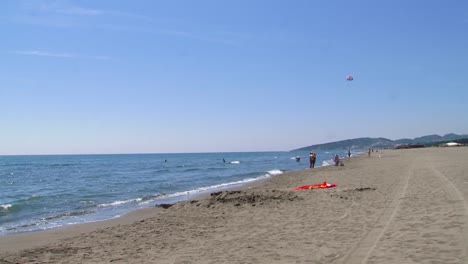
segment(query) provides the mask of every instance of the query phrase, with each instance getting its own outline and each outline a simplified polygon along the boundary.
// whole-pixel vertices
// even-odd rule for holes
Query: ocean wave
[[[66,167],[75,165],[76,164],[68,163],[59,163],[55,164],[49,164],[45,166],[54,167]]]
[[[27,223],[29,224],[25,224],[17,226],[9,227],[5,228],[6,232],[7,231],[17,230],[22,228],[26,228],[39,225],[39,223]]]
[[[157,194],[153,195],[147,195],[142,197],[140,201],[146,201],[155,199],[163,195],[164,194]]]
[[[120,200],[109,203],[105,203],[97,205],[97,207],[105,207],[118,206],[130,203],[140,202],[143,201],[143,198],[135,198],[137,199]]]
[[[217,171],[224,170],[228,170],[228,168],[215,167],[211,167],[204,170],[207,171]]]
[[[4,210],[6,211],[10,210],[11,207],[12,209],[13,205],[11,204],[0,204],[0,210]]]
[[[160,197],[164,196],[168,197],[164,194],[154,194],[150,195],[146,195],[140,198],[131,199],[125,200],[120,200],[108,203],[105,203],[97,205],[97,207],[107,207],[118,206],[133,203],[137,203],[144,204],[148,202],[148,201],[152,201]]]
[[[284,173],[283,171],[276,169],[268,171],[267,172],[268,174],[272,176],[274,176],[279,175]]]
[[[80,201],[79,202],[79,208],[93,208],[97,206],[95,201],[91,200],[82,200]]]
[[[240,161],[230,161],[232,162],[228,162],[231,164],[240,164]]]
[[[8,163],[10,164],[6,163],[8,164],[3,164],[2,167],[17,167],[15,166],[21,167],[34,166],[38,164],[34,163]]]
[[[184,172],[188,172],[199,171],[203,169],[195,168],[189,168],[182,171]]]
[[[247,183],[257,181],[263,179],[269,178],[273,176],[279,175],[284,172],[280,170],[275,169],[268,171],[264,175],[257,177],[252,178],[248,178],[238,181],[224,183],[197,188],[192,190],[184,191],[168,194],[162,194],[158,196],[154,199],[142,202],[139,204],[145,204],[151,202],[155,200],[170,198],[174,198],[179,197],[196,195],[214,190],[223,189],[243,185]]]
[[[33,195],[20,199],[20,201],[31,201],[38,200],[42,198],[42,196],[38,195]]]
[[[55,215],[46,217],[41,219],[42,220],[51,220],[65,217],[76,216],[88,214],[94,213],[97,211],[91,210],[86,210],[82,211],[78,211],[62,213]]]
[[[159,169],[153,172],[156,173],[166,173],[171,171],[168,169]]]

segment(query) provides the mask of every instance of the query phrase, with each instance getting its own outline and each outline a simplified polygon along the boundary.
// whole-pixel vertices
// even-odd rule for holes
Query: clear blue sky
[[[45,0],[39,1],[3,0],[0,6],[0,154],[119,153],[144,153],[288,150],[309,145],[358,137],[412,138],[429,134],[468,133],[468,1],[415,1],[399,0],[377,1],[309,1],[242,0],[228,1],[183,1]],[[356,79],[350,83],[344,80],[349,73]]]

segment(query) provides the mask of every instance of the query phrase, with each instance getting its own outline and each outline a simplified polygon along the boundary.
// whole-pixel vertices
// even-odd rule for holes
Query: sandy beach
[[[0,237],[0,263],[210,263],[468,263],[468,147],[396,150],[383,150],[372,153],[372,157],[363,156],[344,160],[345,166],[332,166],[287,173],[237,189],[213,193],[193,200],[178,203],[166,209],[154,208],[138,211],[117,219],[53,230]],[[337,183],[337,188],[314,190],[292,191],[296,186],[324,182]]]

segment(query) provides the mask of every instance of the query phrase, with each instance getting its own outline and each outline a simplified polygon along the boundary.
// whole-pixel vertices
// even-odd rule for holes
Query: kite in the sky
[[[346,77],[347,82],[348,81],[353,81],[354,80],[353,76],[349,75]]]

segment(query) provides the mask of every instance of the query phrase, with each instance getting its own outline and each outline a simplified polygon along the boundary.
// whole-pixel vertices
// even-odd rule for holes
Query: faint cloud
[[[48,11],[49,11],[61,14],[76,15],[93,16],[102,15],[103,13],[103,11],[94,9],[90,9],[76,6],[72,6],[67,8],[49,9]]]
[[[112,10],[105,10],[86,7],[77,5],[69,1],[19,1],[18,10],[10,15],[10,19],[16,23],[20,23],[34,25],[58,27],[89,26],[103,21],[116,20],[127,23],[138,22],[151,22],[152,18],[143,15],[120,11]]]
[[[54,13],[63,15],[78,16],[112,16],[131,19],[146,21],[151,21],[152,19],[147,16],[127,12],[112,10],[107,10],[95,9],[76,5],[69,2],[65,2],[50,1],[46,2],[43,2],[36,6],[30,5],[26,8],[32,11],[36,11],[46,13]]]
[[[191,32],[183,30],[159,29],[154,23],[154,19],[148,16],[123,11],[98,9],[81,6],[67,0],[62,1],[58,0],[53,1],[49,0],[42,1],[21,1],[19,13],[11,15],[12,21],[25,24],[40,26],[63,28],[78,27],[83,28],[97,28],[107,30],[132,32],[163,35],[195,40],[234,46],[238,46],[239,39],[232,34],[227,32],[212,32],[208,34],[205,32]]]
[[[132,32],[151,34],[155,34],[171,36],[189,39],[200,40],[200,41],[216,43],[228,45],[233,46],[238,46],[240,43],[220,37],[215,37],[207,36],[202,34],[198,34],[186,31],[173,30],[157,29],[152,29],[145,27],[140,27],[134,26],[124,25],[103,24],[95,27],[105,30]]]
[[[125,12],[119,11],[107,10],[103,10],[93,9],[76,6],[68,6],[70,7],[63,8],[49,9],[50,12],[54,12],[59,14],[79,16],[111,16],[130,19],[151,22],[152,18],[143,15]]]
[[[65,53],[51,52],[47,51],[33,50],[24,50],[22,51],[11,51],[10,53],[19,55],[28,56],[49,57],[61,58],[68,59],[85,59],[104,60],[112,60],[112,58],[107,56],[94,56],[84,55]]]
[[[11,20],[16,23],[31,25],[36,26],[52,27],[57,28],[67,28],[79,26],[79,22],[61,17],[52,17],[32,15],[24,14],[14,16]]]

